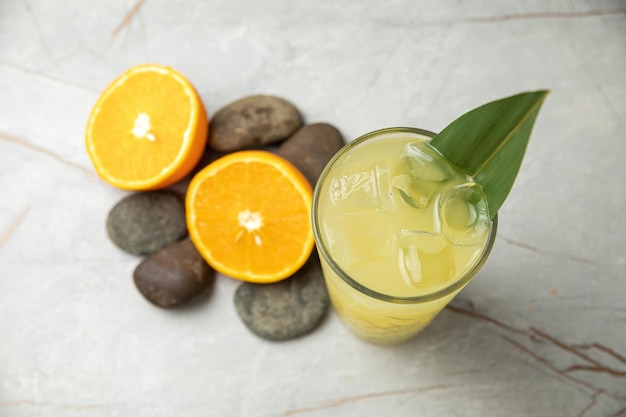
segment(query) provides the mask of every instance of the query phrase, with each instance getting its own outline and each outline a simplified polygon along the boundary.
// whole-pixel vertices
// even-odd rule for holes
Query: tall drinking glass
[[[410,339],[426,326],[475,275],[486,261],[495,239],[497,219],[489,220],[482,188],[450,163],[426,143],[436,134],[424,130],[412,128],[388,128],[369,133],[345,145],[327,165],[316,186],[313,199],[312,220],[315,238],[332,304],[342,321],[361,338],[377,344],[396,344]]]

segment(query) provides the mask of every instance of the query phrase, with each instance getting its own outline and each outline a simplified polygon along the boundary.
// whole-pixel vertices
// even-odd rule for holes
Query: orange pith
[[[193,178],[188,189],[186,201],[187,223],[191,239],[201,254],[213,268],[225,275],[250,282],[265,283],[275,282],[291,276],[306,262],[313,248],[314,241],[310,220],[312,189],[305,177],[287,161],[273,154],[263,151],[240,151],[228,155],[208,165]]]
[[[148,64],[134,67],[126,71],[110,84],[98,99],[89,117],[85,139],[88,152],[95,168],[100,177],[110,184],[120,188],[132,190],[145,190],[162,188],[180,180],[191,171],[198,162],[205,147],[208,127],[207,115],[199,98],[192,86],[179,72],[167,67]]]

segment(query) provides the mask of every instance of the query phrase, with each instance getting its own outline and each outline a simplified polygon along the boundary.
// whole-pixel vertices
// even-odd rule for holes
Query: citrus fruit
[[[279,281],[292,275],[308,260],[314,245],[310,216],[312,197],[312,189],[305,177],[292,165],[283,158],[266,151],[252,150],[231,153],[213,162],[196,174],[189,185],[186,200],[186,216],[190,237],[205,260],[216,270],[225,275],[249,282],[268,283]]]
[[[187,79],[172,68],[150,64],[146,64],[131,68],[123,73],[106,88],[97,101],[89,116],[85,138],[87,151],[99,176],[112,185],[127,190],[146,190],[162,188],[181,180],[195,167],[203,153],[207,141],[208,125],[206,112],[196,92]]]

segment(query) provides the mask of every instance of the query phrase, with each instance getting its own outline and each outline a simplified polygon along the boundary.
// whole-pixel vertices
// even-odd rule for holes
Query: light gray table
[[[74,0],[1,0],[0,15],[0,416],[15,416],[452,416],[570,417],[626,416],[626,236],[626,4],[622,1],[361,1],[206,1],[124,0],[89,2]],[[96,177],[82,143],[86,119],[101,90],[122,71],[143,61],[175,66],[195,84],[210,114],[231,101],[252,93],[278,94],[297,104],[308,122],[327,121],[337,125],[348,141],[370,130],[393,126],[413,126],[437,131],[462,113],[485,102],[522,91],[547,88],[552,90],[540,114],[516,185],[500,214],[500,230],[493,253],[481,273],[417,339],[394,348],[366,345],[347,332],[332,312],[312,335],[287,343],[268,343],[246,331],[233,309],[232,295],[239,282],[219,275],[212,296],[192,308],[164,312],[146,303],[137,292],[130,276],[139,259],[123,253],[108,241],[103,225],[109,208],[128,193],[110,187]]]

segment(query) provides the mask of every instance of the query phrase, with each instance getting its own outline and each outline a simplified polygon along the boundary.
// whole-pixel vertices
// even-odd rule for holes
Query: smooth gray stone
[[[184,238],[187,234],[184,203],[174,193],[166,191],[138,192],[123,199],[115,205],[109,213],[106,224],[107,233],[112,242],[122,249],[132,254],[143,256],[152,254]]]
[[[266,284],[242,283],[235,292],[234,302],[237,313],[248,329],[261,338],[274,341],[282,341],[297,338],[310,332],[321,322],[329,306],[329,298],[323,276],[319,259],[315,250],[305,265],[291,277],[276,283]]]

